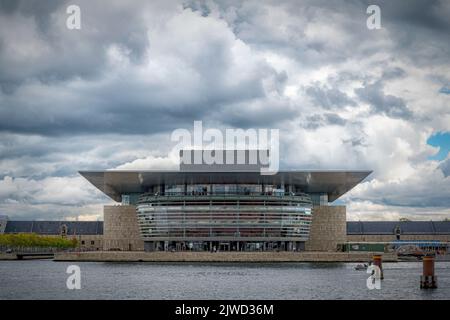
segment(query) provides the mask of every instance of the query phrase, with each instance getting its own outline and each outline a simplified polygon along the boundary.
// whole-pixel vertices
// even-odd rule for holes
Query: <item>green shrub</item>
[[[0,245],[4,246],[15,247],[42,247],[65,248],[75,248],[77,245],[77,239],[68,239],[61,237],[55,237],[38,235],[33,233],[24,233],[22,234],[4,234],[0,235]]]

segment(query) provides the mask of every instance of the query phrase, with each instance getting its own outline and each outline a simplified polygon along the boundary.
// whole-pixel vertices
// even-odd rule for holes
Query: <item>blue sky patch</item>
[[[442,87],[439,91],[439,93],[448,94],[450,94],[450,87],[444,87],[446,86]]]
[[[439,152],[428,158],[431,160],[440,160],[438,161],[445,159],[450,150],[450,132],[439,132],[434,134],[427,140],[427,144],[432,145],[430,146],[438,147],[440,148]]]

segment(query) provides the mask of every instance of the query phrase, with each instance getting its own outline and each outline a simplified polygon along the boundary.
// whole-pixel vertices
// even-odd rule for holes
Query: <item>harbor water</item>
[[[241,263],[237,264],[225,263],[204,264],[198,263],[154,263],[56,262],[49,260],[33,260],[31,261],[0,261],[0,299],[280,299],[284,300],[289,299],[450,299],[450,262],[436,262],[436,272],[438,279],[438,288],[431,290],[421,290],[419,286],[422,269],[422,262],[383,263],[384,279],[381,283],[381,289],[369,290],[366,284],[369,275],[364,271],[356,271],[354,263],[279,263],[259,264]],[[68,290],[66,283],[68,278],[67,267],[74,264],[80,267],[81,289]]]

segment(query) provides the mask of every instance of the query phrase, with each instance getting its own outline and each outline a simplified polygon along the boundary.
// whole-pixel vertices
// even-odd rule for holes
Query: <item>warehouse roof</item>
[[[362,234],[360,235],[381,234],[395,234],[398,227],[401,234],[450,234],[450,221],[349,221],[347,224],[347,234],[354,235]]]
[[[67,225],[67,235],[99,235],[103,234],[103,221],[82,221],[78,222],[74,221],[7,221],[5,231],[5,233],[34,233],[46,235],[57,235],[61,234],[61,229],[63,225]]]

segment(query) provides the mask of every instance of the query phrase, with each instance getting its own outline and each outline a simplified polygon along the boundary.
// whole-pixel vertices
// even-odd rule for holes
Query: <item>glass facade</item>
[[[225,250],[277,250],[281,248],[285,250],[297,250],[308,239],[312,213],[312,201],[309,195],[298,192],[286,191],[284,186],[216,184],[196,185],[174,185],[160,186],[152,192],[140,195],[136,203],[137,209],[138,221],[143,239],[150,244],[150,250],[184,249],[191,250],[211,250],[215,248],[225,248]]]
[[[313,205],[321,206],[326,205],[328,205],[328,194],[326,193],[312,193],[310,194]]]

